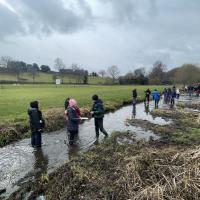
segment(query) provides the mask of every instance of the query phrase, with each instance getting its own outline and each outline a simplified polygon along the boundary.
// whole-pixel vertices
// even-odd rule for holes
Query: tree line
[[[192,64],[185,64],[180,67],[175,68],[171,70],[167,71],[167,66],[160,61],[156,61],[150,71],[148,72],[143,68],[138,68],[133,71],[130,71],[124,75],[120,75],[120,71],[118,65],[113,65],[106,68],[108,69],[101,69],[98,73],[93,71],[89,74],[87,70],[84,69],[77,64],[73,64],[67,68],[65,64],[60,57],[54,60],[54,68],[57,72],[51,70],[51,68],[47,65],[42,65],[39,67],[37,63],[29,64],[24,63],[26,62],[21,61],[17,61],[8,56],[4,56],[0,58],[0,73],[4,72],[11,73],[15,74],[19,82],[20,79],[20,74],[26,72],[31,73],[32,75],[33,82],[35,82],[35,78],[40,71],[44,73],[52,73],[53,82],[54,81],[59,78],[63,83],[64,76],[69,75],[76,79],[76,83],[81,84],[88,84],[88,75],[95,76],[99,76],[103,79],[107,78],[107,84],[131,84],[146,85],[151,84],[155,85],[166,84],[174,84],[178,83],[183,84],[191,84],[195,82],[200,82],[200,70],[199,66]]]

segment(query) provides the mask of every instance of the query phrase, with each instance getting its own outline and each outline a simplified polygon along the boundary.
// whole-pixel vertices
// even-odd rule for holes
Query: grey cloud
[[[49,34],[53,32],[64,33],[72,33],[82,29],[87,26],[92,25],[92,14],[91,10],[89,6],[85,0],[76,0],[72,1],[79,7],[77,10],[65,6],[65,2],[62,0],[44,0],[40,1],[36,0],[15,0],[10,1],[14,8],[16,4],[15,9],[19,16],[16,23],[13,18],[12,26],[14,24],[16,25],[12,28],[17,30],[19,29],[23,32],[27,34]],[[4,30],[8,32],[9,35],[13,34],[13,32],[10,32],[10,27],[4,23]],[[1,13],[1,17],[2,21],[9,20],[8,16],[4,13]]]
[[[4,39],[7,35],[19,33],[24,33],[22,25],[17,15],[13,12],[8,9],[4,6],[0,4],[0,39]]]

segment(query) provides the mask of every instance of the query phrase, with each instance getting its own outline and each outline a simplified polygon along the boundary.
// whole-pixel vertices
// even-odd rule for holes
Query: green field
[[[56,82],[53,79],[53,74],[48,73],[44,73],[40,72],[35,76],[35,82],[44,82],[51,83]],[[17,81],[17,79],[16,75],[12,74],[4,73],[0,73],[0,82],[1,80],[10,81]],[[100,77],[88,76],[88,83],[91,84],[101,84],[105,82],[105,79],[104,79]],[[20,76],[20,80],[28,82],[33,82],[32,74],[30,73],[21,73]],[[66,83],[76,83],[76,77],[72,75],[65,75],[63,78],[63,82]]]
[[[94,94],[98,94],[106,103],[112,102],[113,103],[120,103],[131,99],[131,92],[134,86],[104,86],[82,85],[58,85],[60,86],[52,85],[2,85],[0,88],[0,120],[3,121],[9,120],[20,121],[27,119],[27,110],[30,101],[39,100],[41,104],[41,108],[44,112],[50,108],[54,108],[63,107],[64,101],[66,97],[71,97],[76,98],[80,107],[87,106],[91,106],[92,102],[90,97]],[[137,86],[139,97],[143,98],[144,94],[144,90],[146,90],[148,86]],[[154,85],[149,88],[154,89]]]

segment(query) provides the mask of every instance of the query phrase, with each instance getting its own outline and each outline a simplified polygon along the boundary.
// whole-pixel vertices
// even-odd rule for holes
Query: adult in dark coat
[[[39,109],[39,103],[38,101],[34,101],[30,103],[30,108],[28,109],[28,113],[30,121],[30,126],[32,134],[31,139],[31,145],[34,147],[41,147],[42,140],[41,136],[42,130],[45,126],[45,122],[42,116],[42,112]]]
[[[70,99],[69,101],[69,105],[67,111],[68,118],[67,123],[67,129],[69,133],[69,145],[73,145],[74,143],[75,136],[78,134],[78,128],[81,117],[80,116],[79,110],[77,106],[77,102],[73,99]]]
[[[152,91],[148,88],[145,92],[145,104],[147,100],[148,105],[149,104],[151,92]]]
[[[99,129],[107,138],[108,134],[104,128],[103,126],[104,110],[103,101],[100,99],[99,99],[98,95],[93,95],[92,98],[93,102],[94,100],[93,106],[91,112],[91,113],[94,118],[95,128],[96,136],[98,139],[99,135]]]

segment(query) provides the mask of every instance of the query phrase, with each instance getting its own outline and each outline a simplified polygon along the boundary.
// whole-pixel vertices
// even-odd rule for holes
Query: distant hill
[[[190,84],[200,82],[200,67],[196,65],[190,64],[185,64],[180,67],[175,68],[167,72],[167,77],[171,80],[169,81],[173,83]]]
[[[12,82],[17,81],[28,83],[38,82],[45,83],[55,83],[56,75],[55,73],[49,73],[37,72],[35,76],[35,80],[33,82],[33,77],[32,73],[24,72],[26,73],[20,73],[19,77],[17,79],[17,76],[11,73],[0,73],[0,81],[8,81]],[[106,80],[98,76],[88,76],[88,83],[91,84],[104,84]],[[63,83],[70,83],[68,84],[78,83],[78,77],[74,75],[63,75]],[[59,78],[58,76],[57,78]]]

